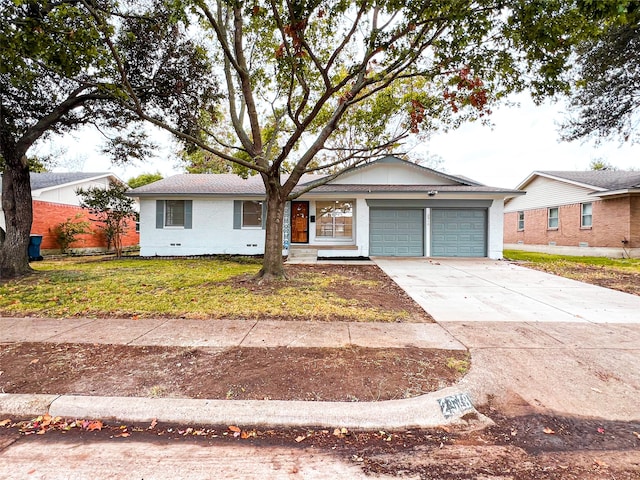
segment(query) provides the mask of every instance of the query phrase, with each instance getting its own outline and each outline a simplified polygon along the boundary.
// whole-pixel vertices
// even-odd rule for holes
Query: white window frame
[[[517,230],[520,231],[524,231],[525,227],[525,216],[524,211],[518,211],[517,214]]]
[[[315,206],[316,217],[315,238],[321,241],[353,241],[354,237],[355,215],[355,209],[356,201],[353,199],[338,199],[336,200],[320,200],[316,201]],[[335,219],[339,217],[333,215],[331,216],[332,220],[332,236],[318,234],[318,229],[321,229],[321,215],[318,205],[327,204],[331,204],[335,205],[336,203],[341,204],[347,203],[351,205],[350,215],[351,221],[351,231],[349,236],[335,236],[336,228],[336,224]]]
[[[262,229],[263,221],[263,217],[262,219],[263,214],[264,202],[262,201],[248,200],[242,200],[241,203],[241,228],[250,230],[255,229]],[[245,204],[248,203],[257,204],[259,208],[258,212],[258,225],[245,225]]]
[[[559,207],[549,207],[548,210],[548,224],[547,228],[550,230],[557,230],[559,227]],[[556,217],[551,215],[554,209],[556,213]],[[555,220],[555,226],[551,226],[552,220]]]
[[[587,229],[592,228],[593,220],[593,203],[591,202],[581,203],[581,228]],[[585,208],[587,205],[589,208],[589,213],[585,213]],[[588,218],[590,223],[585,224],[585,219]]]

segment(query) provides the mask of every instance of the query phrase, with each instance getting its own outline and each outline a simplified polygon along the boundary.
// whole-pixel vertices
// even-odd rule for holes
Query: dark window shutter
[[[184,218],[184,228],[187,229],[192,229],[192,201],[190,200],[185,200],[184,203],[184,209],[185,213]]]
[[[161,229],[164,227],[164,208],[165,204],[164,200],[157,200],[156,203],[156,228]]]
[[[262,229],[265,229],[266,227],[267,215],[267,204],[266,200],[262,202]]]
[[[242,201],[236,200],[234,200],[233,211],[233,228],[236,229],[241,229],[242,221]]]

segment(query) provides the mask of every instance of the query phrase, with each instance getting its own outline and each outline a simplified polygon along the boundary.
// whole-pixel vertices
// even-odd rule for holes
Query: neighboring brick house
[[[89,221],[92,233],[78,236],[78,240],[69,247],[74,251],[105,251],[107,241],[96,223],[92,222],[87,210],[80,207],[80,200],[75,192],[79,188],[108,187],[110,180],[120,180],[110,173],[63,172],[30,173],[32,191],[33,219],[31,234],[42,235],[41,254],[59,253],[60,249],[54,233],[55,227],[68,219],[74,219],[78,216],[77,221]],[[127,233],[123,239],[123,247],[133,246],[139,244],[139,235],[136,231],[135,221],[131,220]],[[0,227],[5,228],[5,222],[4,215],[0,206]]]
[[[573,255],[587,255],[619,257],[624,256],[640,257],[640,171],[537,171],[528,176],[516,189],[526,191],[526,195],[512,198],[506,201],[504,211],[504,235],[505,249],[514,249]]]

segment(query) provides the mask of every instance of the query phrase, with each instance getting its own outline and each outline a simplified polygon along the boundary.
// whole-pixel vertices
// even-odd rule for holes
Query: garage
[[[440,257],[486,257],[487,229],[487,209],[431,209],[431,256]]]
[[[370,213],[370,241],[369,254],[373,256],[396,256],[403,257],[424,256],[424,209],[389,209],[371,208]]]

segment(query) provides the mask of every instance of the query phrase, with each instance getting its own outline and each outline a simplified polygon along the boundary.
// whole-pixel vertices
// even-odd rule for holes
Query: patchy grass
[[[522,262],[525,266],[572,279],[634,294],[640,295],[640,259],[632,259],[597,257],[567,256],[512,250],[505,250],[503,254],[505,259]]]
[[[511,260],[529,262],[539,264],[552,264],[556,263],[565,264],[578,264],[582,265],[610,267],[632,271],[640,273],[640,258],[635,258],[631,259],[627,258],[591,257],[575,256],[566,256],[551,254],[513,250],[504,250],[503,254],[505,258]]]
[[[72,258],[34,263],[37,274],[15,281],[0,283],[0,312],[5,315],[28,315],[58,317],[73,316],[102,317],[106,316],[129,317],[159,317],[229,319],[248,318],[269,318],[307,320],[400,321],[410,319],[410,313],[396,306],[375,305],[365,299],[373,292],[388,289],[379,278],[367,278],[309,269],[292,270],[292,275],[288,280],[261,286],[249,280],[261,267],[260,260],[250,259],[229,260],[213,259],[125,259],[100,261],[94,258]],[[353,296],[353,291],[366,291],[367,295]]]

